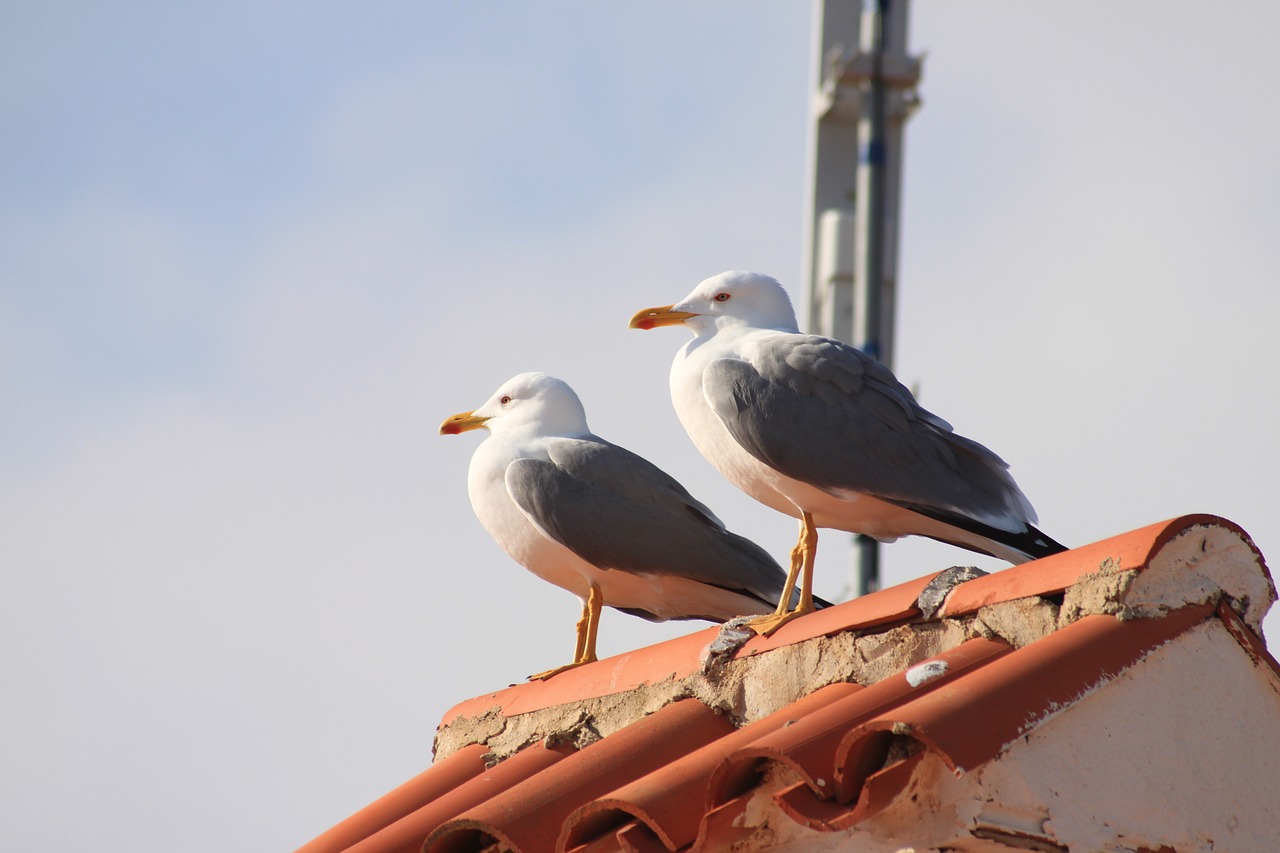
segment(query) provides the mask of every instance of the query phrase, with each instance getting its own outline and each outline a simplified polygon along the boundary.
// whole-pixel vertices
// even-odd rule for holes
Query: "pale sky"
[[[508,376],[542,369],[576,387],[595,432],[654,460],[737,529],[783,558],[795,525],[727,485],[693,449],[669,405],[666,374],[684,331],[628,332],[634,310],[678,300],[705,276],[736,267],[775,274],[800,302],[812,35],[808,3],[672,3],[228,3],[201,5],[39,3],[0,14],[0,551],[0,790],[6,803],[0,848],[17,851],[289,851],[428,766],[434,727],[450,706],[569,660],[579,602],[508,560],[474,519],[464,490],[467,461],[483,434],[437,437],[441,418],[478,405]],[[908,125],[896,371],[928,407],[1006,458],[1052,537],[1079,546],[1188,512],[1212,512],[1242,524],[1265,553],[1280,553],[1277,365],[1280,361],[1280,167],[1277,163],[1280,5],[1263,2],[919,2],[913,7],[911,49],[926,55],[922,110]],[[947,546],[908,540],[883,549],[886,585],[956,564],[1001,565]],[[655,625],[611,612],[601,628],[600,653],[615,654],[702,627],[703,623]],[[848,536],[832,531],[820,539],[818,593],[838,599],[847,582]]]

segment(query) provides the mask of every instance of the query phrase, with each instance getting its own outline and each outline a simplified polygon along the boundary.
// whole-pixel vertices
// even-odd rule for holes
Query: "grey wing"
[[[815,336],[783,336],[763,343],[754,362],[722,358],[711,363],[702,375],[704,396],[735,440],[760,461],[790,477],[834,493],[849,491],[868,494],[939,517],[959,515],[1002,530],[1021,529],[1035,520],[1034,511],[1009,474],[1007,464],[984,446],[954,433],[947,422],[922,408],[886,367],[857,350],[839,342]]]
[[[505,479],[508,492],[525,514],[547,535],[596,567],[646,574],[676,575],[751,595],[772,607],[779,597],[786,574],[760,546],[726,530],[720,521],[671,477],[638,455],[602,440],[566,439],[553,443],[549,460],[521,459],[508,466]]]

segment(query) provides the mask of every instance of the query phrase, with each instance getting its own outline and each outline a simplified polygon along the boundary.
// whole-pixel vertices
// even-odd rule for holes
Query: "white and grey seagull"
[[[530,676],[531,680],[548,678],[560,672],[596,660],[596,640],[601,608],[606,605],[649,620],[690,619],[724,621],[740,615],[768,614],[782,595],[786,573],[761,547],[729,531],[715,515],[674,480],[646,459],[590,433],[581,401],[566,382],[543,373],[523,373],[507,381],[481,407],[446,418],[439,433],[455,434],[483,427],[491,434],[474,452],[468,471],[468,494],[478,519],[508,554],[540,578],[578,595],[584,605],[577,626],[574,658],[570,664]]]
[[[981,444],[956,434],[949,423],[924,409],[884,365],[840,341],[800,333],[792,305],[780,282],[764,274],[734,271],[707,278],[680,302],[635,313],[630,328],[684,325],[695,335],[676,355],[670,373],[671,398],[680,420],[696,447],[729,480],[756,500],[801,521],[800,539],[792,552],[787,590],[800,580],[800,603],[792,610],[789,596],[780,600],[775,613],[754,621],[752,627],[766,635],[790,619],[813,609],[811,585],[818,526],[862,533],[887,542],[908,535],[920,535],[1018,563],[1066,549],[1034,527],[1037,515],[1000,458]]]

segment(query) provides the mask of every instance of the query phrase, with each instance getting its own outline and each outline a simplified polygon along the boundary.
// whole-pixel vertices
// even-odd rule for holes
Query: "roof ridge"
[[[769,638],[753,638],[731,659],[704,672],[701,651],[717,634],[713,628],[563,673],[548,681],[521,685],[459,703],[440,724],[436,765],[302,848],[302,853],[472,850],[495,840],[515,851],[625,849],[702,850],[742,835],[748,807],[762,797],[799,825],[822,831],[844,831],[884,811],[928,766],[962,774],[990,761],[1027,733],[1207,619],[1222,625],[1280,692],[1280,667],[1260,639],[1260,621],[1275,597],[1274,583],[1258,549],[1239,526],[1212,515],[1187,515],[954,586],[944,596],[939,614],[925,618],[917,601],[939,572],[793,621]]]

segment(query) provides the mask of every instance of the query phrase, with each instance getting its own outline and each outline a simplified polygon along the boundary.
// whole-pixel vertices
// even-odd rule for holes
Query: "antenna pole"
[[[892,360],[903,155],[903,127],[919,103],[916,90],[923,61],[906,53],[909,0],[815,0],[815,45],[818,58],[814,99],[814,141],[811,158],[811,207],[808,225],[809,330],[848,342],[890,367]],[[855,597],[879,588],[879,548],[874,538],[856,536],[857,565],[852,582]]]

